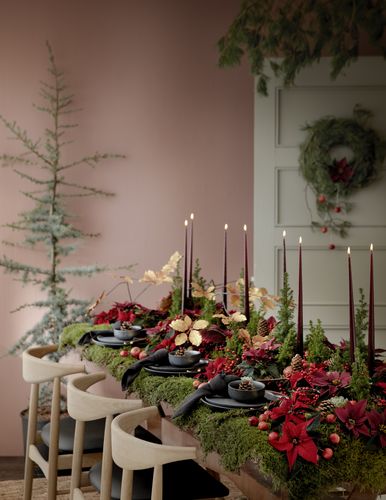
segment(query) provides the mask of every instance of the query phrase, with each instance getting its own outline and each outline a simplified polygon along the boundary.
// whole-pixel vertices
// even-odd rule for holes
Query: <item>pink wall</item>
[[[59,66],[65,71],[69,85],[76,95],[76,102],[83,110],[78,116],[77,142],[69,150],[70,158],[97,150],[124,153],[128,159],[109,163],[95,170],[85,168],[74,173],[72,178],[116,192],[116,198],[76,202],[71,205],[81,216],[79,223],[87,230],[102,233],[101,238],[83,243],[72,264],[100,263],[115,266],[137,263],[138,277],[146,268],[159,269],[176,249],[183,251],[183,220],[193,211],[195,215],[195,253],[200,258],[205,276],[218,281],[221,277],[223,224],[229,223],[230,278],[237,278],[242,264],[242,224],[247,223],[252,229],[253,167],[253,81],[245,67],[229,70],[218,70],[215,44],[230,22],[238,7],[234,0],[149,0],[142,2],[127,0],[101,1],[18,0],[1,5],[0,54],[0,114],[16,120],[37,138],[45,123],[30,104],[37,101],[40,80],[44,78],[47,60],[45,39],[53,45]],[[21,379],[19,358],[0,358],[1,401],[0,456],[22,454],[19,413],[27,404],[27,387]],[[25,288],[1,272],[0,302],[2,325],[0,352],[4,352],[38,317],[36,310],[10,314],[10,310],[35,297],[36,291]],[[13,221],[17,213],[28,205],[19,192],[25,185],[11,170],[0,169],[0,224]],[[74,295],[93,298],[103,289],[110,289],[116,282],[111,273],[90,280],[74,281]],[[15,144],[7,140],[8,134],[0,127],[0,153],[15,151]],[[167,290],[166,286],[143,295],[143,302],[152,306]],[[126,300],[123,288],[113,296],[112,300]],[[11,236],[5,228],[0,228],[0,239]],[[1,253],[10,252],[3,245]],[[38,254],[30,259],[42,259]]]

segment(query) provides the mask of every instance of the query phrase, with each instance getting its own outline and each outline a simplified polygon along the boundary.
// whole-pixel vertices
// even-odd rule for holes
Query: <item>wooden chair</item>
[[[45,346],[37,346],[28,348],[22,356],[23,379],[31,384],[27,438],[26,449],[23,499],[31,500],[33,480],[33,469],[34,463],[38,465],[47,479],[48,485],[47,500],[55,500],[57,492],[57,480],[58,470],[71,469],[72,453],[59,454],[60,422],[60,411],[61,379],[66,376],[86,371],[84,365],[59,363],[41,358],[57,350],[57,345],[49,345]],[[44,457],[38,447],[41,440],[41,434],[43,430],[37,433],[37,420],[39,404],[39,388],[41,383],[53,381],[50,424],[47,424],[48,430],[48,459]],[[87,454],[88,459],[86,465],[91,466],[100,454]]]
[[[112,454],[114,462],[123,469],[120,498],[122,500],[146,499],[153,500],[186,500],[208,498],[220,498],[229,494],[229,490],[195,462],[191,459],[197,459],[197,451],[195,447],[170,446],[143,441],[132,434],[135,428],[145,420],[158,414],[158,410],[155,406],[146,408],[119,415],[113,420],[111,428],[112,434]]]
[[[83,446],[85,434],[85,423],[101,418],[105,418],[105,425],[102,464],[98,464],[91,469],[90,473],[99,476],[100,484],[100,498],[103,500],[110,500],[111,496],[112,472],[113,465],[111,451],[111,423],[115,415],[142,407],[142,400],[136,400],[111,398],[89,393],[87,389],[92,385],[99,381],[103,380],[106,376],[104,371],[75,378],[70,381],[67,388],[67,403],[69,415],[76,421],[73,460],[72,464],[71,487],[70,498],[78,500],[85,498],[80,487],[86,484],[85,478],[81,471]]]

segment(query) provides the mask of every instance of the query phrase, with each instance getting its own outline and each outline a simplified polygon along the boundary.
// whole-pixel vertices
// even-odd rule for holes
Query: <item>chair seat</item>
[[[163,500],[193,500],[197,499],[223,497],[229,494],[228,488],[210,474],[194,460],[184,460],[182,461],[170,463],[163,466]],[[153,468],[134,471],[133,500],[150,500],[152,483]],[[120,500],[122,470],[113,463],[112,484],[111,498],[114,500]],[[89,481],[99,492],[101,487],[101,462],[91,468],[89,472]],[[135,436],[147,441],[160,444],[161,442],[158,438],[140,426],[138,426],[135,432]]]
[[[85,423],[85,428],[84,451],[88,452],[96,450],[101,450],[103,447],[104,433],[105,419],[97,419],[99,420],[90,421]],[[73,450],[75,426],[75,420],[68,416],[60,419],[59,444],[59,450],[62,452],[72,452]],[[42,427],[41,434],[42,440],[48,447],[50,436],[50,423],[49,423]]]

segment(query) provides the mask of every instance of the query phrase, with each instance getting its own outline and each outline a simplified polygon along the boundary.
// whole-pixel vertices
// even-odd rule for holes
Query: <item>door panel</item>
[[[334,341],[338,341],[341,337],[348,338],[348,301],[347,246],[351,246],[355,299],[359,299],[358,288],[363,288],[367,300],[369,280],[369,244],[374,242],[376,339],[376,346],[386,348],[386,238],[386,174],[380,180],[351,197],[353,208],[347,218],[353,225],[346,240],[332,234],[325,235],[311,229],[310,224],[312,216],[316,218],[315,197],[310,189],[306,190],[306,185],[298,170],[299,145],[305,138],[304,125],[327,115],[339,117],[351,117],[354,106],[359,104],[375,113],[369,124],[382,136],[386,138],[386,64],[382,59],[371,57],[360,59],[347,70],[345,75],[333,83],[329,78],[328,60],[322,60],[321,64],[303,72],[294,88],[283,89],[273,77],[270,84],[268,97],[255,96],[255,141],[254,218],[254,278],[257,286],[264,286],[274,293],[278,293],[282,282],[282,230],[287,229],[287,266],[291,285],[297,298],[297,247],[299,235],[303,237],[303,285],[305,330],[309,321],[320,318],[328,336]],[[335,250],[328,249],[331,242],[337,246]]]

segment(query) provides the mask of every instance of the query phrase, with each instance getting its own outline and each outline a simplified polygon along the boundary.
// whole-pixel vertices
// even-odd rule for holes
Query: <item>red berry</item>
[[[326,196],[324,194],[320,194],[318,197],[318,202],[322,204],[323,202],[324,204],[326,200]]]
[[[258,417],[256,416],[251,416],[250,418],[249,416],[248,422],[249,420],[249,425],[253,426],[257,426],[259,423]]]
[[[322,226],[320,230],[321,230],[321,232],[325,234],[326,233],[328,232],[328,228],[326,226]]]
[[[331,435],[330,433],[329,439],[332,444],[339,444],[340,440],[340,436],[336,433],[332,433]]]
[[[326,421],[329,423],[334,423],[336,420],[336,416],[333,414],[328,414],[326,417]]]
[[[279,434],[277,432],[273,431],[269,433],[268,437],[268,441],[270,442],[275,441],[279,438]]]
[[[323,458],[327,460],[330,460],[332,457],[334,453],[332,449],[330,448],[325,448],[322,453]]]
[[[129,353],[127,350],[121,350],[119,354],[120,354],[121,357],[126,357],[130,354]]]
[[[264,413],[260,415],[259,414],[258,420],[259,418],[259,422],[266,421],[269,419],[269,415],[265,413]]]
[[[138,356],[138,359],[141,360],[147,357],[148,357],[148,353],[145,351],[141,351]]]
[[[257,426],[259,430],[265,431],[269,429],[269,424],[265,421],[260,421]]]
[[[336,213],[340,213],[341,211],[341,207],[339,206],[335,206],[334,208],[334,212]]]
[[[138,358],[141,351],[141,349],[139,347],[135,346],[133,347],[132,347],[130,351],[130,355],[136,358]]]
[[[334,250],[336,248],[335,244],[331,243],[329,245],[329,249],[332,250]]]

